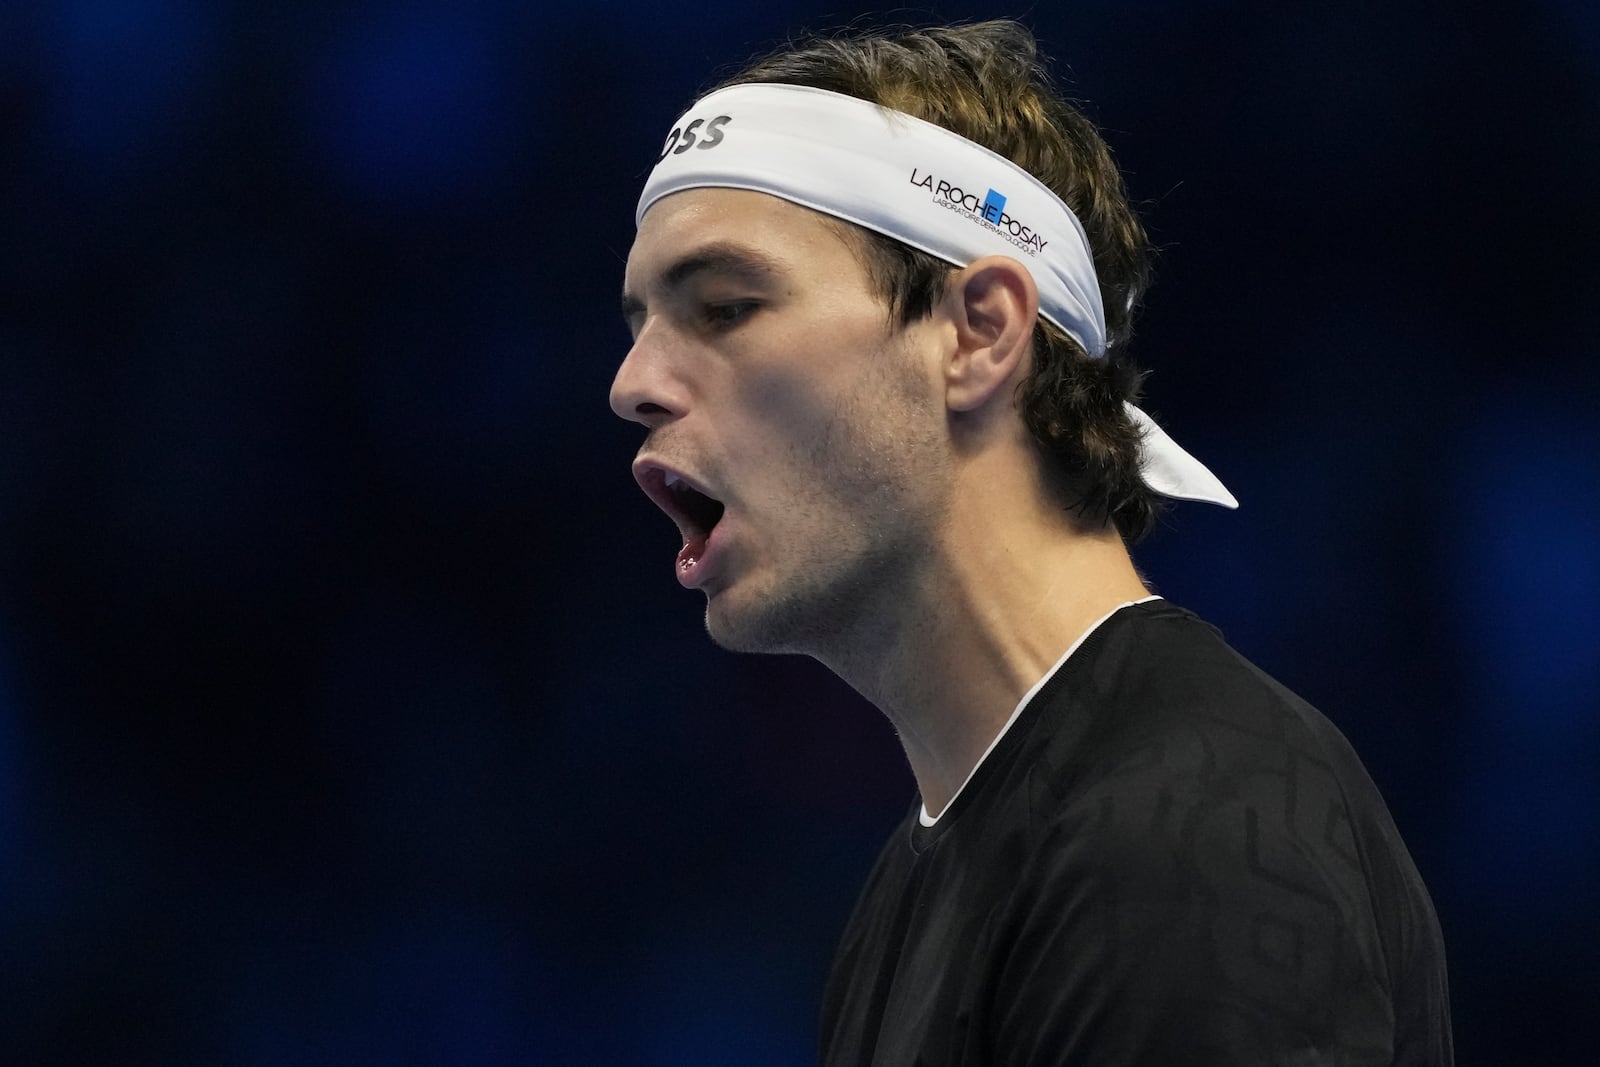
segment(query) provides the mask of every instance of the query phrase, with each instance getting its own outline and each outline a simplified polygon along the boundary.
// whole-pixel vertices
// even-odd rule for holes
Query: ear
[[[956,344],[947,357],[944,367],[947,406],[953,411],[975,411],[1000,396],[1010,397],[1008,387],[1029,357],[1039,306],[1037,286],[1028,270],[1019,262],[1006,256],[984,256],[950,277],[943,303],[955,328]]]

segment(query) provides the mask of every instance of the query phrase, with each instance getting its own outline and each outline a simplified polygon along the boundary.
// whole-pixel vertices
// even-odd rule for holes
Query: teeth
[[[665,485],[669,488],[674,488],[680,483],[681,478],[675,474],[669,473],[665,477]]]

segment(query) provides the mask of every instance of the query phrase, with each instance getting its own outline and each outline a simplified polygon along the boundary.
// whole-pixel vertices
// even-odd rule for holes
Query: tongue
[[[677,565],[680,572],[686,572],[693,568],[704,554],[708,538],[706,534],[696,533],[685,543],[677,557]]]

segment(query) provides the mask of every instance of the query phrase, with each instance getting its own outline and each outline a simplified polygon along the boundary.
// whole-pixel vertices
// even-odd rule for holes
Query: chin
[[[718,646],[732,652],[819,655],[832,638],[837,639],[846,621],[833,606],[835,600],[822,590],[728,588],[709,594],[704,623],[708,634]]]
[[[705,615],[706,630],[713,642],[727,651],[750,653],[777,653],[799,651],[795,646],[797,634],[803,630],[792,599],[740,590],[724,589],[709,595]]]
[[[705,625],[708,635],[715,644],[728,652],[755,653],[784,651],[776,645],[772,624],[759,609],[740,611],[727,605],[727,595],[714,597],[708,602],[705,615]]]

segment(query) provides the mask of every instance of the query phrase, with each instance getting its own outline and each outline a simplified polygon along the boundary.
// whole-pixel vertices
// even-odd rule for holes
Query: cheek
[[[769,373],[750,378],[743,384],[741,406],[756,423],[754,430],[772,443],[781,447],[801,447],[807,444],[806,437],[815,432],[825,415],[833,406],[828,395],[815,380],[796,375]]]
[[[845,368],[829,364],[825,354],[812,348],[791,347],[784,351],[783,359],[749,364],[741,370],[737,382],[738,406],[781,445],[800,445],[805,443],[793,437],[798,433],[804,433],[838,403]]]
[[[750,358],[741,369],[739,389],[743,406],[760,417],[788,426],[826,424],[843,405],[855,402],[885,368],[885,324],[881,308],[857,298],[821,301],[805,315],[763,336],[759,342],[763,358]]]

